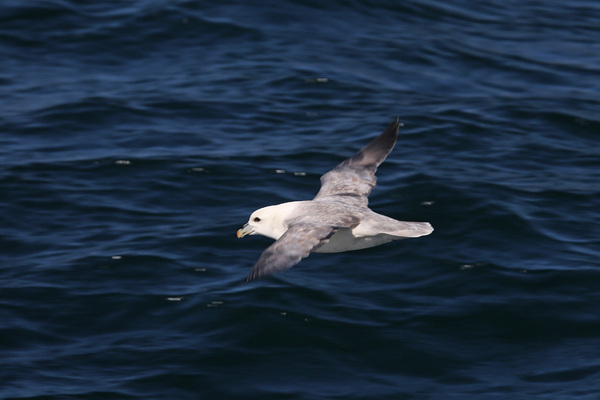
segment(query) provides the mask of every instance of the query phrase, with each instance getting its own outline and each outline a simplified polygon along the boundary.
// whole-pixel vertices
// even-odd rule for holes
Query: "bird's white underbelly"
[[[379,234],[371,236],[354,236],[352,233],[352,229],[340,229],[328,240],[330,241],[313,251],[320,253],[332,253],[349,251],[362,249],[377,246],[397,239],[399,238],[389,235],[383,234]]]

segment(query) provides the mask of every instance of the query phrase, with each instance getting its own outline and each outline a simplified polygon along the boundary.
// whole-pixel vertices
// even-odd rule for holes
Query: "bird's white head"
[[[265,207],[257,210],[252,213],[247,223],[242,228],[237,231],[237,237],[241,238],[247,235],[253,235],[257,234],[269,237],[278,240],[288,229],[287,221],[293,214],[298,202],[290,202],[277,205]]]

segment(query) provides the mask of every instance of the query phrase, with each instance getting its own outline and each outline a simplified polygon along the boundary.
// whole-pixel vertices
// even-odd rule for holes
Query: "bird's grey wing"
[[[279,239],[265,250],[251,270],[246,280],[247,282],[259,278],[290,268],[309,255],[312,250],[327,242],[332,235],[336,232],[338,228],[330,226],[315,226],[303,224],[297,224],[291,226]]]
[[[384,161],[395,145],[397,138],[398,130],[401,125],[397,117],[396,120],[388,126],[386,130],[361,150],[354,156],[342,162],[332,170],[325,174],[321,178],[321,186],[320,190],[314,199],[321,199],[331,196],[343,196],[347,202],[351,202],[362,206],[368,206],[368,196],[376,183],[375,173],[379,165]]]

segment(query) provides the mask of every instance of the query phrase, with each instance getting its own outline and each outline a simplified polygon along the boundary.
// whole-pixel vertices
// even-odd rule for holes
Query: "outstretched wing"
[[[368,196],[376,183],[375,173],[378,166],[382,163],[393,148],[397,139],[398,130],[401,125],[397,117],[396,120],[382,133],[370,143],[358,152],[355,156],[344,161],[327,173],[321,177],[321,186],[320,190],[314,199],[322,199],[329,196],[344,196],[347,201],[354,203],[360,206],[368,206]]]
[[[302,259],[307,257],[313,249],[327,242],[332,235],[337,231],[337,227],[327,226],[316,226],[301,224],[297,224],[291,226],[279,239],[265,250],[251,270],[246,282],[259,278],[290,268],[296,264]]]

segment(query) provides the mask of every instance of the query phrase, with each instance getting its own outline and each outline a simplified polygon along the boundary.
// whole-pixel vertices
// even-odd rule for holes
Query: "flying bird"
[[[429,223],[399,221],[372,211],[368,206],[368,196],[376,184],[375,172],[393,148],[396,142],[399,128],[402,125],[397,118],[387,129],[354,156],[344,161],[321,177],[321,188],[313,200],[288,202],[259,209],[253,212],[245,225],[237,231],[237,238],[258,234],[277,240],[264,251],[248,275],[247,282],[291,268],[312,252],[331,253],[363,249],[406,238],[412,238],[428,235],[434,230]]]

